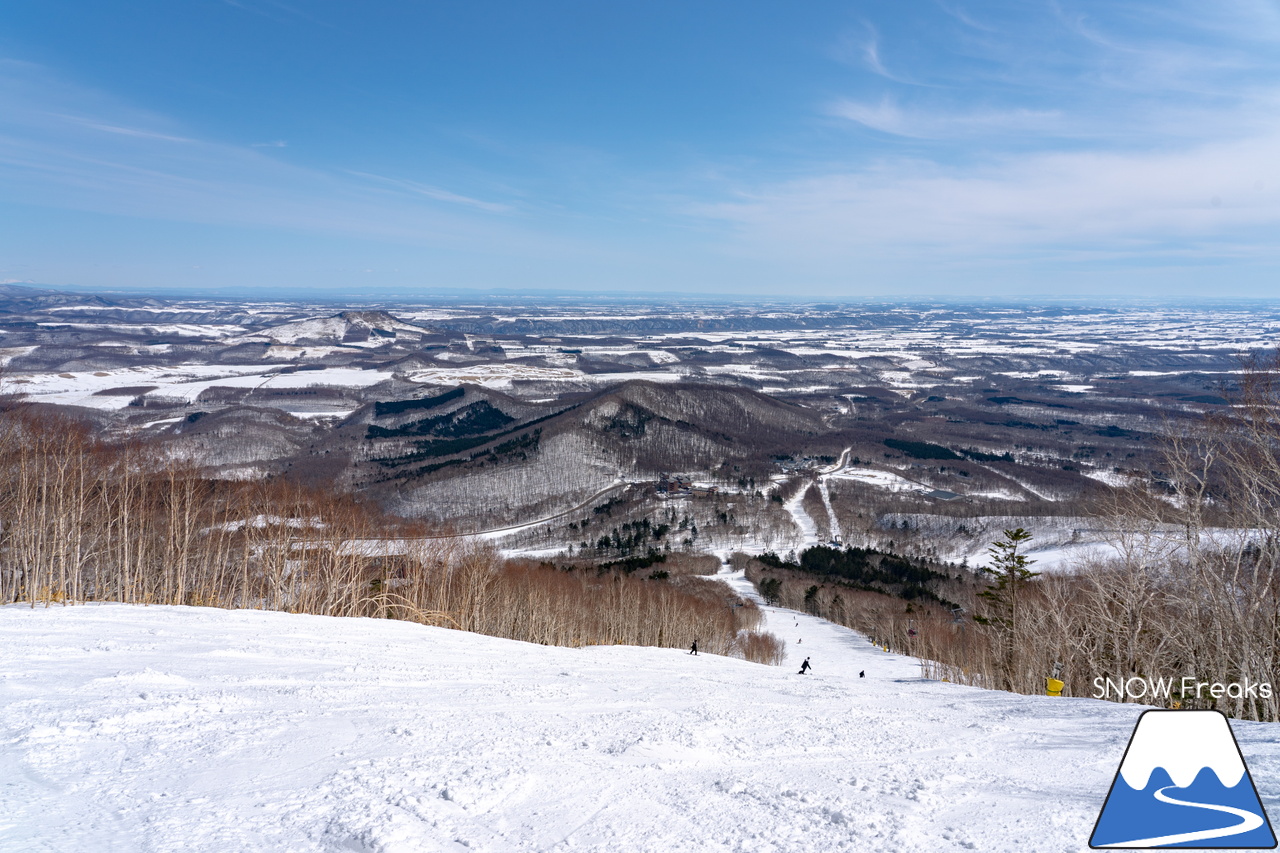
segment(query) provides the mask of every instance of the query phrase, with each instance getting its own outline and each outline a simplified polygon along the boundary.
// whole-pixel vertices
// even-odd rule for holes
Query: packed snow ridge
[[[803,614],[767,607],[768,628],[789,641],[789,660],[780,668],[669,649],[627,647],[549,648],[402,622],[195,608],[92,605],[43,609],[0,606],[0,850],[47,851],[561,851],[1079,851],[1086,843],[1141,708],[1089,700],[1021,696],[920,679],[916,660],[883,652],[852,631]],[[1233,723],[1264,803],[1279,812],[1280,736],[1272,725]],[[796,674],[806,655],[813,673]],[[745,590],[741,576],[723,578]]]

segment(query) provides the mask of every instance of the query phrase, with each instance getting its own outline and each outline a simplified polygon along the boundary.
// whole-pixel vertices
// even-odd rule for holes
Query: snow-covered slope
[[[856,634],[814,618],[771,609],[770,626],[792,644],[787,666],[771,667],[682,651],[626,647],[548,648],[398,622],[205,609],[101,605],[46,609],[0,606],[0,851],[464,851],[553,850],[664,851],[1083,851],[1140,709],[1086,700],[1024,697],[918,680],[914,661],[878,651]],[[1276,813],[1280,738],[1274,726],[1235,725],[1265,803]],[[815,670],[803,678],[795,672],[806,654]]]

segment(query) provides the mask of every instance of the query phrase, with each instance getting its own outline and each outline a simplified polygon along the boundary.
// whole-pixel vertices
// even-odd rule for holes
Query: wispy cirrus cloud
[[[1046,132],[1061,128],[1062,113],[1051,110],[1018,109],[1002,111],[947,112],[923,109],[905,110],[888,95],[873,104],[847,99],[838,100],[828,106],[828,115],[849,120],[871,129],[892,135],[922,139],[952,139],[956,137],[1016,130]]]
[[[965,8],[957,4],[950,4],[942,2],[937,2],[938,7],[946,13],[970,28],[986,33],[997,33],[999,28],[975,19]]]
[[[165,118],[129,107],[104,94],[60,82],[44,69],[26,62],[0,61],[0,111],[7,119],[0,133],[0,184],[9,200],[89,211],[191,222],[265,226],[424,244],[444,242],[454,246],[487,246],[499,239],[510,246],[560,242],[493,215],[514,213],[512,205],[478,199],[415,180],[351,171],[322,171],[292,164],[273,153],[287,148],[285,141],[239,145],[200,139],[184,133]]]
[[[835,57],[843,62],[863,68],[882,78],[896,83],[908,85],[923,85],[918,81],[889,68],[882,56],[881,37],[877,28],[869,21],[863,20],[860,27],[845,33],[840,39],[835,51]]]
[[[392,178],[360,171],[350,171],[349,174],[374,181],[385,187],[391,187],[405,192],[448,203],[461,205],[492,213],[508,213],[516,209],[512,205],[485,201],[458,194],[441,188],[409,180]]]
[[[727,183],[725,197],[688,204],[687,214],[728,229],[723,249],[728,255],[785,263],[839,277],[837,270],[874,268],[907,277],[963,265],[993,269],[1067,269],[1080,264],[1109,264],[1114,269],[1154,269],[1169,265],[1253,263],[1280,264],[1280,78],[1280,28],[1271,40],[1227,27],[1208,42],[1189,28],[1204,10],[1174,3],[1164,12],[1137,4],[1064,4],[1049,7],[1050,16],[971,22],[958,7],[945,10],[966,28],[956,42],[916,53],[934,65],[894,67],[895,76],[938,82],[945,73],[969,85],[890,86],[877,52],[892,35],[876,35],[876,51],[861,54],[868,72],[860,93],[825,102],[823,114],[883,136],[860,135],[847,158],[834,158],[789,179]],[[960,55],[938,65],[937,53],[955,48]],[[1244,4],[1231,4],[1243,22],[1250,19]],[[1083,46],[1064,52],[1057,42]]]
[[[935,123],[945,131],[971,124],[1022,133],[1079,138],[1090,135],[1113,141],[1128,133],[1134,140],[1170,132],[1178,136],[1211,136],[1216,116],[1238,122],[1273,108],[1280,71],[1280,7],[1247,0],[1224,0],[1209,10],[1202,4],[1175,0],[1165,3],[1058,0],[1043,4],[989,4],[980,23],[959,6],[940,4],[944,14],[964,25],[925,32],[882,31],[869,23],[840,38],[840,45],[854,44],[866,76],[850,85],[850,95],[828,100],[827,112],[885,132],[921,138],[933,138]],[[895,57],[891,73],[881,58],[890,49]]]
[[[878,34],[872,29],[869,38],[861,45],[861,56],[868,68],[878,75],[891,79],[897,79],[888,70],[880,58]]]
[[[78,123],[87,128],[107,133],[146,139],[178,143],[191,143],[196,141],[190,138],[133,127],[126,127],[101,123],[82,117],[62,114],[58,117],[74,123]]]

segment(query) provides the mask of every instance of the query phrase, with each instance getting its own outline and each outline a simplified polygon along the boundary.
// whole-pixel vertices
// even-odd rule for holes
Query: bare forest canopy
[[[704,651],[777,664],[781,647],[776,638],[758,631],[760,612],[716,583],[694,576],[634,578],[625,570],[570,574],[526,561],[502,559],[494,550],[457,538],[423,538],[433,531],[386,515],[362,502],[281,481],[243,483],[207,479],[191,466],[159,457],[139,442],[117,445],[100,442],[83,425],[18,405],[0,414],[0,601],[46,605],[98,601],[265,609],[326,615],[398,618],[533,642],[562,645],[625,644],[684,647],[696,639]]]

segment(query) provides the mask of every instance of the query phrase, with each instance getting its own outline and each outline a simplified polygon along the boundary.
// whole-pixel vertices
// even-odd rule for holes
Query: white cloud
[[[85,127],[102,132],[153,140],[178,143],[190,143],[196,141],[189,138],[136,128],[124,127],[94,122],[80,117],[63,115],[63,118],[83,124]]]
[[[888,78],[893,79],[893,75],[886,69],[880,58],[879,53],[878,37],[873,33],[872,37],[864,44],[862,51],[864,60],[869,68],[878,75]]]
[[[688,208],[696,217],[729,226],[732,253],[815,267],[896,263],[906,266],[1095,262],[1126,270],[1178,262],[1280,261],[1280,88],[1277,84],[1280,7],[1251,0],[1228,0],[1211,14],[1202,4],[1063,3],[986,9],[992,23],[974,21],[956,5],[942,9],[964,27],[948,31],[949,42],[903,49],[890,77],[882,57],[891,41],[870,26],[870,41],[845,40],[846,53],[881,78],[904,76],[937,83],[935,87],[895,87],[880,79],[822,107],[825,114],[886,136],[851,135],[847,152],[786,181],[740,181],[729,196]],[[1213,17],[1211,36],[1197,22]]]
[[[1061,258],[1148,257],[1179,253],[1204,258],[1280,254],[1274,235],[1280,223],[1280,124],[1253,138],[1208,144],[1171,152],[1070,152],[1009,155],[980,166],[946,166],[922,160],[887,160],[861,169],[838,171],[741,191],[735,199],[689,207],[690,214],[729,224],[737,236],[736,252],[777,257],[842,259],[903,258],[927,252],[938,259],[1016,259],[1048,254]]]
[[[965,9],[957,5],[953,6],[942,2],[938,2],[938,6],[945,12],[960,21],[960,22],[973,29],[988,33],[998,32],[997,28],[978,21],[971,16]]]
[[[878,76],[887,80],[908,85],[926,85],[890,70],[886,65],[881,54],[881,39],[877,29],[870,21],[862,21],[862,28],[866,33],[846,33],[839,39],[834,55],[839,61],[866,68]]]
[[[1009,131],[1029,131],[1044,132],[1061,127],[1061,113],[1049,110],[1039,111],[1025,109],[1002,111],[984,111],[951,113],[920,110],[906,111],[887,96],[877,103],[869,104],[846,99],[839,100],[828,107],[828,114],[853,121],[874,130],[894,135],[922,139],[943,139],[980,134]]]

